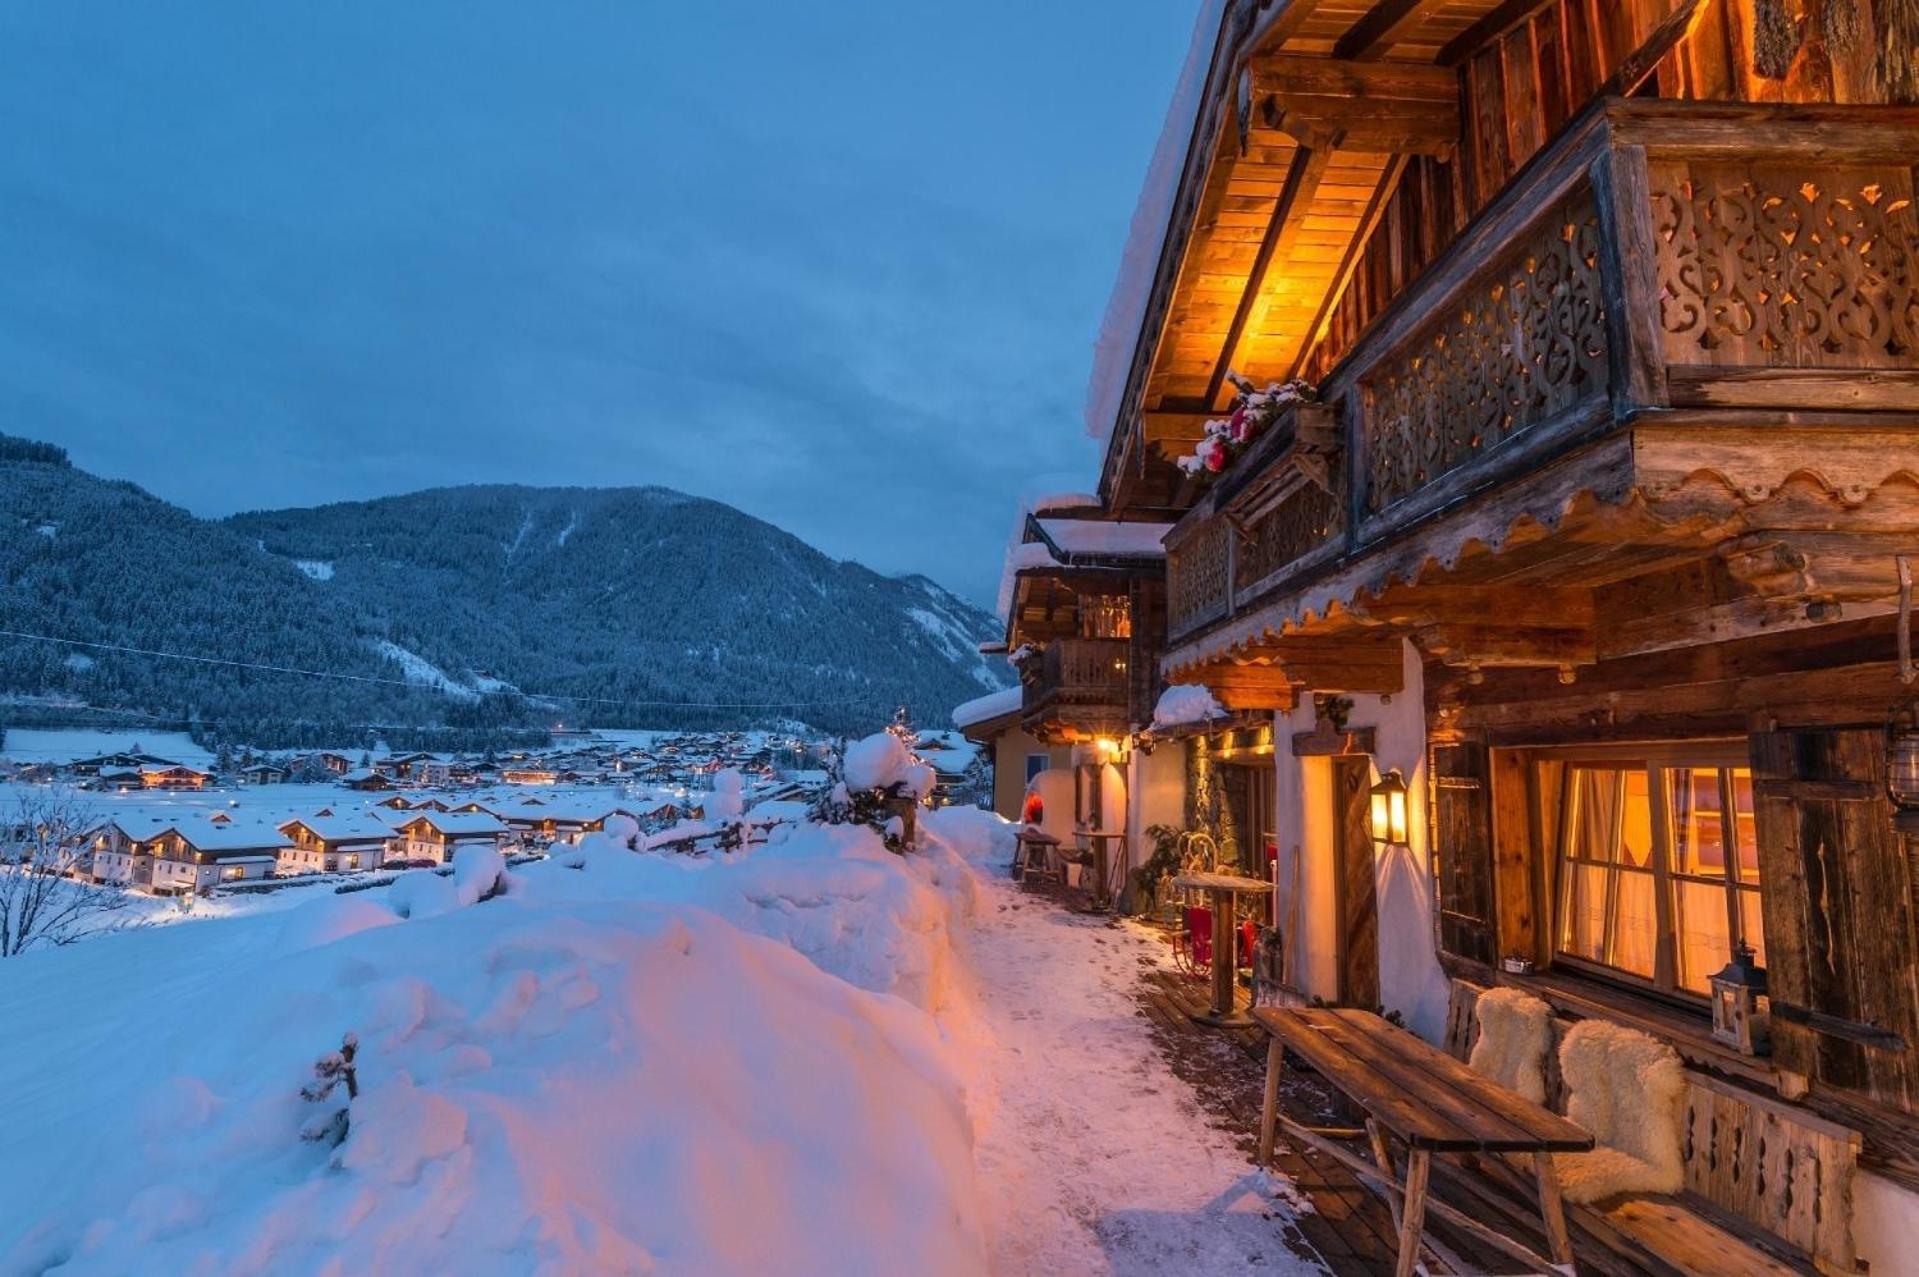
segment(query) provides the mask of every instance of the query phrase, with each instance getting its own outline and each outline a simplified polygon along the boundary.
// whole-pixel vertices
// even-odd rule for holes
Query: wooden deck
[[[1174,1074],[1190,1085],[1209,1122],[1232,1137],[1251,1163],[1255,1158],[1263,1086],[1266,1037],[1260,1028],[1214,1029],[1193,1021],[1209,1004],[1210,984],[1168,969],[1142,970],[1135,992],[1140,1017]],[[1321,1259],[1339,1277],[1371,1277],[1394,1272],[1396,1233],[1389,1209],[1378,1195],[1332,1159],[1289,1147],[1282,1139],[1274,1154],[1274,1170],[1292,1181],[1305,1201],[1295,1218],[1273,1217],[1281,1239],[1295,1252]],[[1468,1172],[1436,1159],[1431,1195],[1536,1247],[1545,1245],[1529,1205],[1504,1198],[1489,1185],[1474,1184]],[[1291,1057],[1282,1086],[1282,1111],[1309,1126],[1359,1128],[1363,1117],[1297,1057]],[[1426,1265],[1429,1272],[1515,1273],[1522,1270],[1513,1260],[1436,1221],[1427,1232],[1457,1262]],[[1590,1240],[1576,1235],[1579,1271],[1628,1277],[1635,1272],[1608,1253],[1590,1252]],[[1070,908],[1083,907],[1083,895],[1051,884],[1026,888]],[[1170,947],[1171,933],[1162,927],[1128,922],[1162,934]],[[1235,1005],[1249,1006],[1249,991],[1240,987]]]

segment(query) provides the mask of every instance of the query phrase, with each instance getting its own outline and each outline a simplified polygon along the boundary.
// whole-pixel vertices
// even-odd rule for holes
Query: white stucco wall
[[[1862,1171],[1855,1176],[1853,1196],[1853,1239],[1859,1257],[1868,1263],[1873,1277],[1919,1277],[1919,1195],[1882,1178]]]
[[[1429,829],[1426,807],[1426,745],[1422,666],[1415,650],[1405,644],[1405,690],[1392,696],[1354,695],[1349,726],[1376,728],[1375,778],[1396,767],[1403,772],[1409,789],[1408,846],[1375,855],[1381,995],[1385,1009],[1400,1011],[1408,1026],[1431,1041],[1443,1038],[1449,990],[1434,949]],[[1295,856],[1300,857],[1299,878],[1301,902],[1294,925],[1294,959],[1303,994],[1332,999],[1338,994],[1332,772],[1328,758],[1296,758],[1289,752],[1292,734],[1313,730],[1316,720],[1310,698],[1295,711],[1275,715],[1277,771],[1276,820],[1279,841],[1281,892],[1290,894]],[[1286,906],[1280,903],[1280,922],[1286,924]]]

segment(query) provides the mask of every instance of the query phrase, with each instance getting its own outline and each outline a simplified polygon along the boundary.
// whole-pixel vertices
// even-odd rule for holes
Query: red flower
[[[1226,450],[1223,444],[1216,440],[1210,440],[1201,458],[1204,465],[1208,471],[1216,473],[1221,471],[1225,468],[1226,458]]]

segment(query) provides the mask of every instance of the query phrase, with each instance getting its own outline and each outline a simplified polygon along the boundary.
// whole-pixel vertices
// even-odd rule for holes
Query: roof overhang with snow
[[[1017,685],[961,704],[954,709],[952,716],[956,727],[971,740],[986,743],[1010,726],[1016,726],[1023,706],[1023,689]]]

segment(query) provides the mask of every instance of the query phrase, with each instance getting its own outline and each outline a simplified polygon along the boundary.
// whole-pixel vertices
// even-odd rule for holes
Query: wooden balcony
[[[1919,109],[1875,107],[1791,107],[1612,99],[1601,102],[1531,162],[1446,252],[1365,333],[1322,385],[1322,400],[1271,431],[1208,491],[1168,538],[1169,635],[1174,644],[1227,628],[1284,595],[1305,599],[1288,616],[1320,616],[1350,601],[1332,587],[1301,595],[1363,562],[1396,561],[1376,582],[1411,579],[1433,557],[1409,538],[1559,468],[1560,508],[1583,495],[1622,504],[1650,483],[1672,488],[1702,472],[1792,475],[1795,449],[1813,465],[1822,446],[1807,431],[1912,422],[1919,405],[1919,213],[1914,204],[1914,165],[1919,162]],[[1552,527],[1553,510],[1507,503],[1506,522],[1454,547],[1496,545],[1520,519]]]
[[[1046,740],[1071,740],[1103,735],[1123,735],[1129,728],[1129,678],[1131,642],[1126,639],[1067,638],[1053,641],[1023,668],[1023,721],[1026,729]]]

